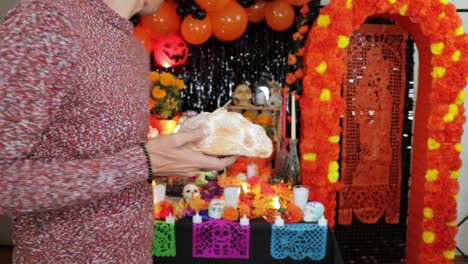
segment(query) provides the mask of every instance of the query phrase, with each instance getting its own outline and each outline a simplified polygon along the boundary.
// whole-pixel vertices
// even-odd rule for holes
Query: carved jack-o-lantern
[[[182,38],[177,35],[172,35],[167,37],[161,38],[155,42],[154,47],[154,57],[157,64],[161,66],[166,68],[171,67],[182,65],[185,63],[188,57],[188,47],[186,43]]]

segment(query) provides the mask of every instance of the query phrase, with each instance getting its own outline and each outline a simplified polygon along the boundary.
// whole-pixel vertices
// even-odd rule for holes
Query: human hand
[[[196,175],[199,170],[222,170],[226,167],[234,163],[238,156],[217,157],[206,155],[199,151],[195,151],[189,147],[190,143],[200,141],[207,137],[209,133],[206,128],[200,127],[195,129],[168,135],[163,135],[149,140],[145,145],[150,157],[154,176],[175,176],[190,177]]]

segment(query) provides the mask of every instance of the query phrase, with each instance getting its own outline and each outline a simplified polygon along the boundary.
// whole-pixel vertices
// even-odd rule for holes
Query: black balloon
[[[187,11],[185,6],[181,5],[179,5],[176,10],[177,14],[182,17],[184,17],[189,13],[185,12]]]
[[[193,17],[197,19],[201,20],[205,18],[207,14],[205,13],[207,12],[201,9],[199,9],[193,13]]]
[[[246,8],[254,4],[254,1],[250,0],[238,0],[238,2],[242,7]]]
[[[193,2],[189,4],[189,7],[192,14],[193,14],[198,10],[200,9],[199,5],[197,3]]]

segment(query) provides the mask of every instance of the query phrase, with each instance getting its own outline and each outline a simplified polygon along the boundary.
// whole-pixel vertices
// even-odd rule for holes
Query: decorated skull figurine
[[[325,210],[323,204],[319,202],[315,201],[311,201],[306,204],[304,208],[304,219],[303,217],[304,222],[315,222],[319,220],[323,215]]]
[[[208,214],[211,218],[216,219],[221,219],[224,211],[225,206],[224,201],[220,199],[215,198],[210,201],[208,210]]]
[[[190,184],[186,184],[183,189],[182,195],[185,201],[188,202],[191,197],[194,196],[200,196],[200,191],[199,187],[196,184],[192,183],[188,183]]]
[[[233,98],[234,105],[243,106],[250,106],[251,104],[252,96],[252,92],[248,85],[242,84],[236,87],[234,91]]]

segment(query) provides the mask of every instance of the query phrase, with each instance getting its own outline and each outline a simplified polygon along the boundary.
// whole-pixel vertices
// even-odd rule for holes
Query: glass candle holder
[[[166,192],[166,184],[164,183],[155,183],[157,184],[153,184],[153,199],[154,203],[156,203],[165,200]]]
[[[225,206],[227,207],[231,206],[235,208],[237,208],[238,204],[238,201],[240,193],[240,187],[238,186],[229,186],[224,188],[224,192]]]
[[[293,192],[294,202],[303,212],[308,200],[309,195],[309,191],[308,187],[301,185],[297,185],[293,187]]]

